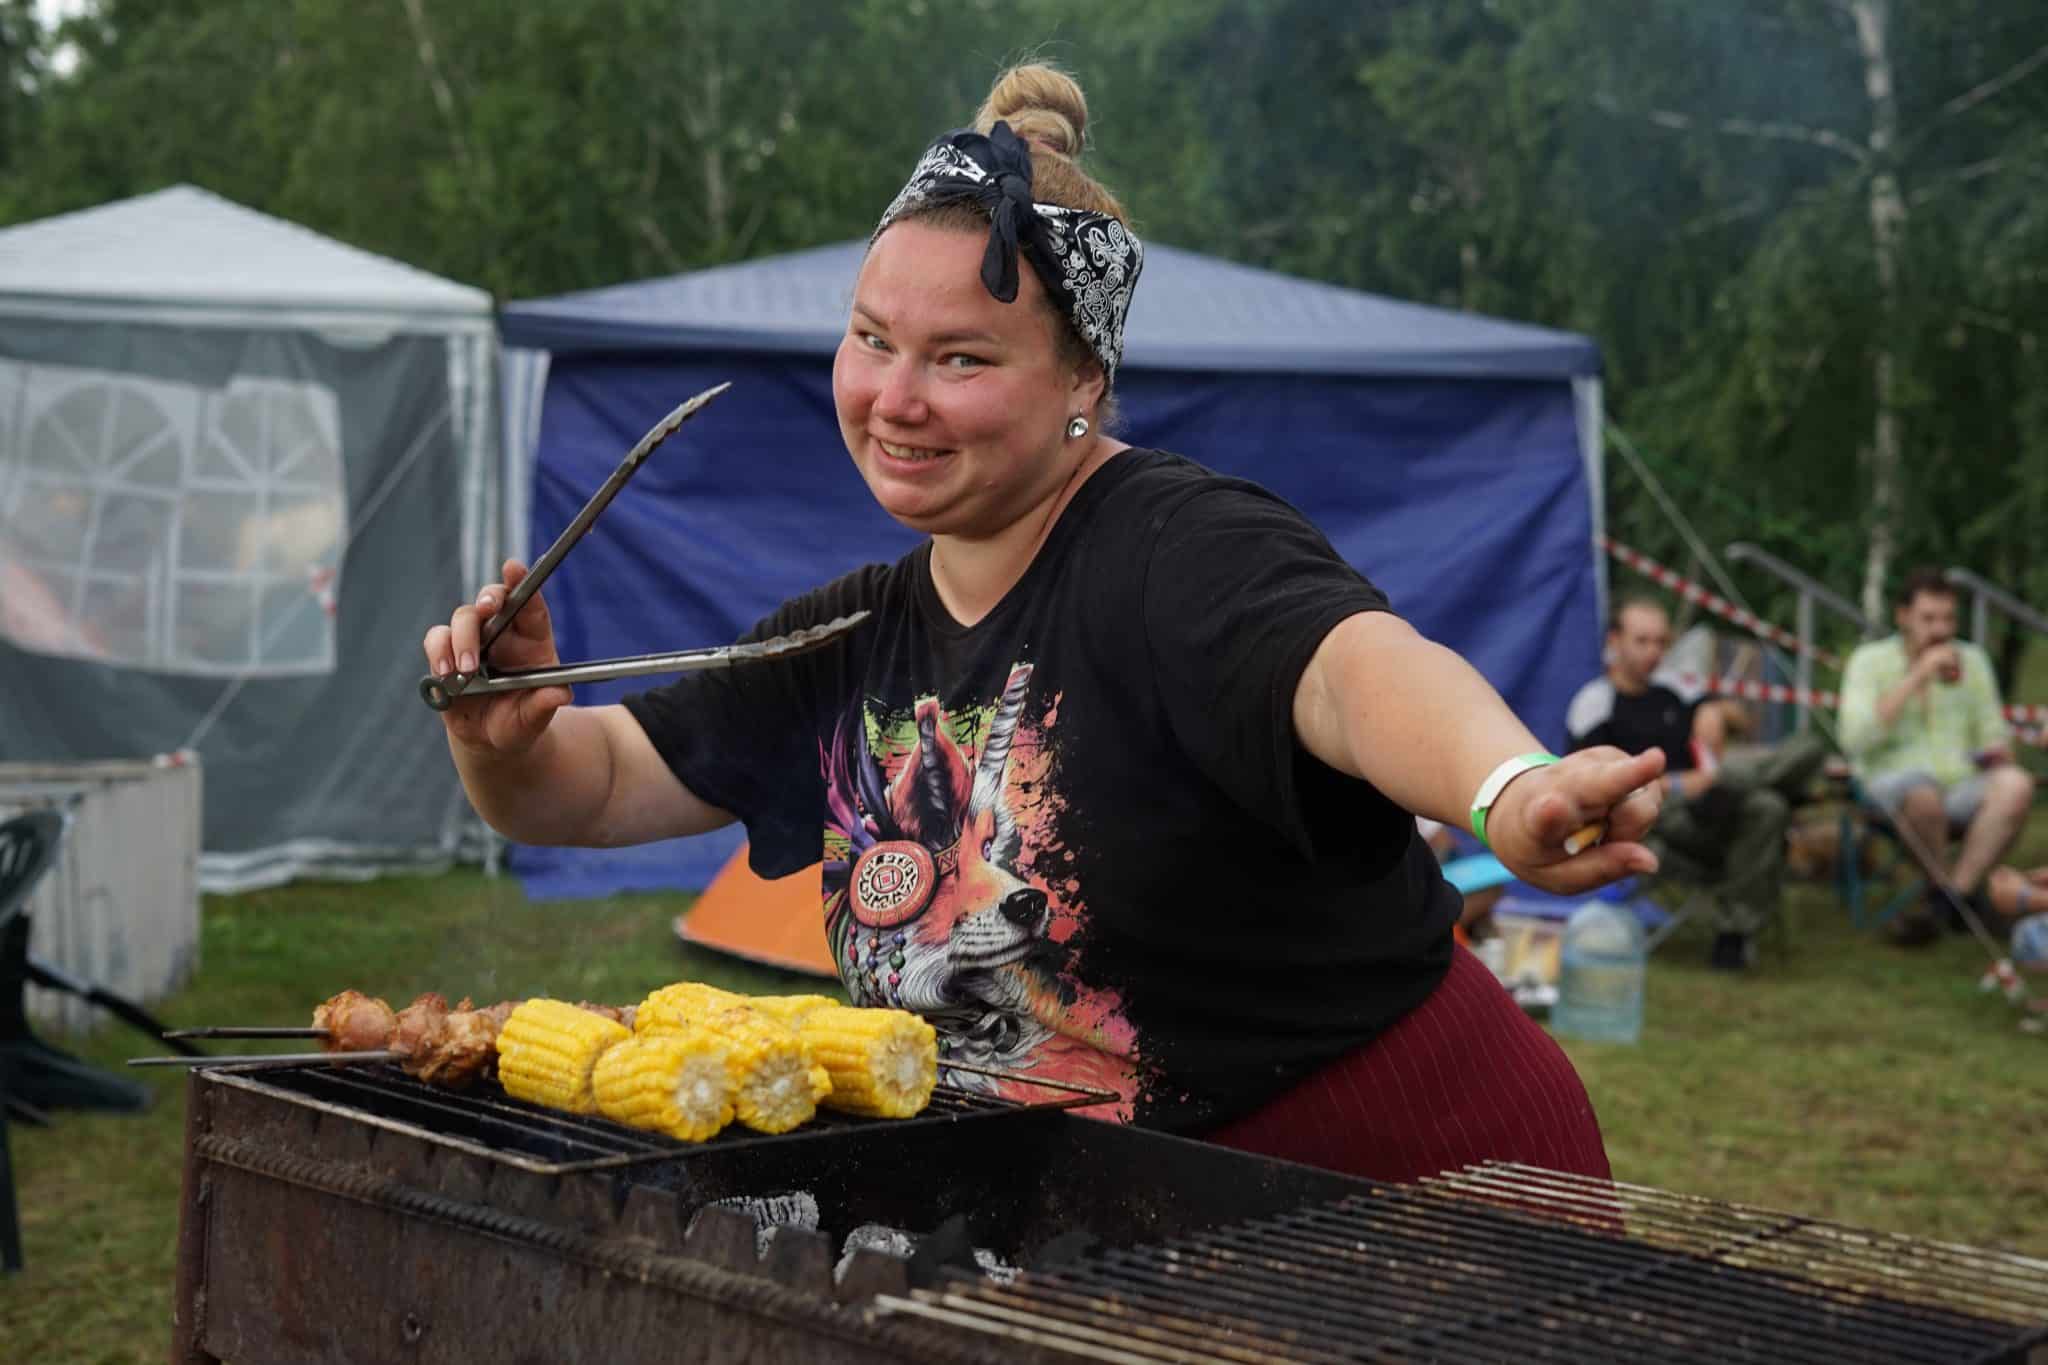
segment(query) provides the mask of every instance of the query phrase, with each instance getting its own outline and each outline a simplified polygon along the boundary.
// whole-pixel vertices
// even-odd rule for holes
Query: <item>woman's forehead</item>
[[[1029,269],[1021,270],[1017,298],[1006,304],[990,295],[980,276],[987,236],[913,222],[897,223],[880,235],[867,254],[856,282],[853,301],[856,311],[894,331],[934,335],[978,332],[1000,339],[1018,339],[1027,335],[1051,338],[1038,306],[1044,288]]]

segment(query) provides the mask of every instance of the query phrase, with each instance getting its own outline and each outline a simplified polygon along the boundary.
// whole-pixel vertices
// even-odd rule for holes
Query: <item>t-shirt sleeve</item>
[[[747,829],[751,867],[763,877],[787,876],[817,861],[821,854],[823,790],[818,731],[824,699],[841,693],[852,652],[872,628],[872,621],[823,648],[785,658],[684,675],[670,684],[626,697],[623,702],[678,779],[692,794],[734,815]],[[742,637],[742,642],[766,639],[821,624],[861,608],[863,573],[786,602]]]
[[[1384,595],[1342,559],[1317,529],[1284,501],[1249,487],[1234,486],[1196,494],[1174,510],[1162,524],[1143,575],[1142,612],[1146,644],[1166,717],[1177,741],[1199,769],[1247,810],[1269,822],[1308,853],[1312,844],[1296,787],[1297,742],[1293,722],[1294,693],[1311,657],[1332,628],[1355,613],[1390,610]]]
[[[1838,703],[1838,729],[1840,746],[1853,762],[1866,762],[1883,747],[1890,736],[1878,717],[1876,703],[1883,689],[1880,677],[1881,665],[1874,647],[1865,644],[1852,652],[1844,667]]]
[[[1652,684],[1666,688],[1687,708],[1688,714],[1706,701],[1718,699],[1718,693],[1713,690],[1712,679],[1672,669],[1660,669],[1649,679]]]
[[[1599,745],[1614,744],[1611,726],[1615,701],[1613,685],[1606,678],[1597,678],[1582,686],[1572,699],[1567,709],[1568,753]]]

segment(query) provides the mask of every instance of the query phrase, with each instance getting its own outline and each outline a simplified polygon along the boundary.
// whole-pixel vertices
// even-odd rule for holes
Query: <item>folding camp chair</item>
[[[13,955],[7,949],[18,936],[25,959],[27,919],[22,906],[52,860],[62,828],[62,817],[53,812],[40,811],[0,824],[0,963]],[[43,1120],[40,1111],[14,1094],[15,1061],[11,1050],[0,1045],[0,1271],[11,1273],[21,1270],[24,1264],[7,1126],[10,1112],[33,1121]],[[12,992],[0,987],[0,1038],[15,1036],[12,1025],[18,1016],[20,1035],[28,1032],[18,984]]]
[[[1927,873],[1912,854],[1891,815],[1868,798],[1859,781],[1849,778],[1846,798],[1841,808],[1836,869],[1837,892],[1853,923],[1858,929],[1876,929],[1925,897],[1929,885]],[[1951,838],[1961,838],[1967,828],[1951,824]],[[1890,894],[1879,901],[1879,888],[1891,887]]]
[[[27,909],[29,896],[54,860],[65,826],[61,813],[38,809],[0,823],[0,1270],[20,1270],[22,1263],[18,1218],[6,1129],[9,1116],[41,1126],[48,1125],[48,1109],[89,1109],[134,1112],[148,1105],[147,1088],[84,1062],[38,1039],[27,1019],[24,995],[27,984],[68,991],[101,1006],[157,1041],[165,1026],[136,1004],[33,957],[27,949],[31,925]],[[189,1054],[199,1051],[191,1045],[174,1040],[169,1045]]]

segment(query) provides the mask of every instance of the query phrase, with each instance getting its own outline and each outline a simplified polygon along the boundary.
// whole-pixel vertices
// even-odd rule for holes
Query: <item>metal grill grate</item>
[[[945,1086],[937,1087],[925,1112],[913,1119],[873,1120],[821,1109],[813,1120],[787,1134],[768,1136],[732,1126],[705,1144],[689,1144],[597,1117],[574,1115],[513,1099],[492,1082],[461,1093],[431,1086],[409,1077],[395,1065],[259,1065],[212,1070],[211,1076],[224,1083],[281,1098],[297,1105],[468,1152],[543,1175],[598,1170],[673,1158],[706,1148],[802,1142],[833,1132],[885,1122],[894,1127],[935,1125],[1041,1109],[1081,1106],[1101,1097],[1049,1091],[1047,1101],[1027,1103]]]
[[[1027,1274],[1005,1287],[961,1277],[942,1288],[877,1299],[877,1307],[1086,1358],[1145,1362],[1538,1360],[1643,1362],[2023,1362],[2048,1339],[2048,1263],[1512,1165],[1490,1163],[1413,1186],[1394,1186],[1152,1247],[1109,1253],[1065,1269]]]

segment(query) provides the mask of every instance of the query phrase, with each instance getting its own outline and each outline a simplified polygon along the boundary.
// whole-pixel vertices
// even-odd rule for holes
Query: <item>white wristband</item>
[[[1557,755],[1539,752],[1520,755],[1500,763],[1482,783],[1473,800],[1471,811],[1473,831],[1483,845],[1491,848],[1485,833],[1486,818],[1492,807],[1509,784],[1518,777],[1536,768],[1559,762]]]

